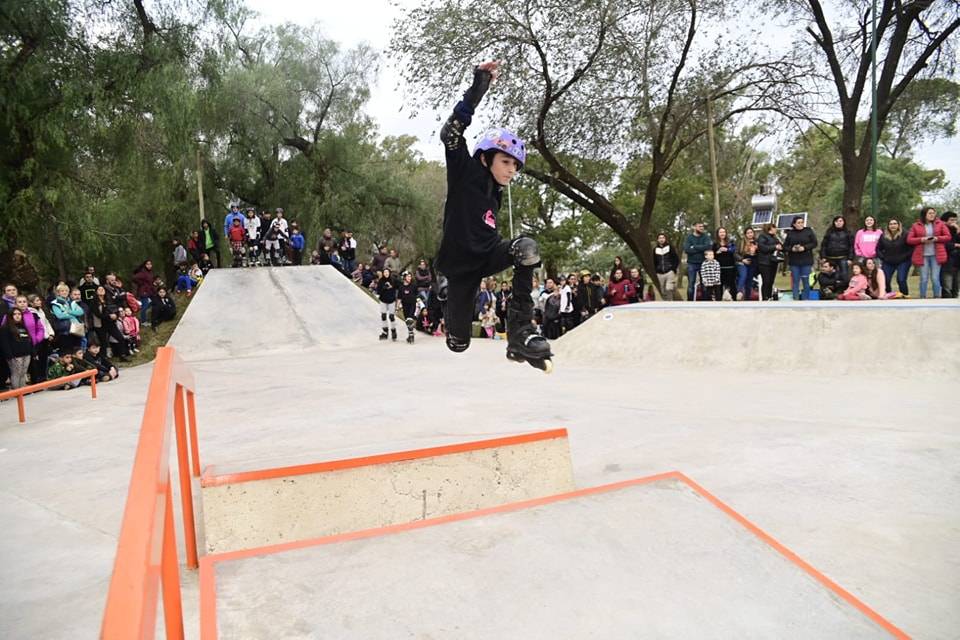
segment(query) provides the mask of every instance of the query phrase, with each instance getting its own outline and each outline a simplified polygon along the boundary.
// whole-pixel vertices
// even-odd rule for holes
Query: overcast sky
[[[389,46],[391,21],[401,12],[397,5],[411,5],[417,0],[350,0],[338,2],[303,3],[297,0],[247,0],[247,4],[261,15],[260,21],[266,24],[289,22],[301,24],[320,22],[329,37],[347,47],[365,42],[382,51]],[[442,149],[434,133],[439,127],[438,118],[446,117],[446,113],[423,112],[414,119],[409,116],[410,108],[403,104],[403,96],[394,88],[398,80],[392,73],[388,61],[384,59],[377,85],[373,89],[367,112],[378,124],[382,135],[408,134],[417,136],[421,142],[417,147],[426,158],[442,161]],[[925,167],[944,169],[952,187],[960,184],[960,137],[935,143],[918,150],[916,157]],[[457,96],[451,96],[451,108]]]

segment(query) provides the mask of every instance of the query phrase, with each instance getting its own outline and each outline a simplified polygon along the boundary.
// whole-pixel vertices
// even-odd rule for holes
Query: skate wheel
[[[553,364],[551,359],[546,359],[542,362],[543,368],[544,373],[548,374],[552,373],[553,369]]]

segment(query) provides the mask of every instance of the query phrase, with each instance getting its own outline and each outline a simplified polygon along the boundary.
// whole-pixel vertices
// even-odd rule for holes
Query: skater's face
[[[507,154],[498,151],[493,157],[489,168],[496,182],[502,186],[506,186],[514,177],[518,172],[520,168],[519,162],[515,159]],[[485,158],[481,157],[481,162],[486,163]]]

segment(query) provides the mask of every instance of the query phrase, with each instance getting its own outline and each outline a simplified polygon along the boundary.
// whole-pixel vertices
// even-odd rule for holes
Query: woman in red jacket
[[[921,209],[919,220],[912,225],[907,237],[907,244],[914,247],[912,258],[912,263],[921,268],[920,281],[920,298],[926,298],[927,283],[932,279],[934,297],[938,299],[941,295],[940,274],[940,266],[947,261],[947,255],[946,244],[951,241],[951,234],[945,223],[938,219],[936,212],[932,207],[925,207]]]
[[[634,284],[628,279],[624,278],[623,270],[620,268],[616,268],[608,285],[606,298],[610,306],[622,305],[630,303],[633,293]]]

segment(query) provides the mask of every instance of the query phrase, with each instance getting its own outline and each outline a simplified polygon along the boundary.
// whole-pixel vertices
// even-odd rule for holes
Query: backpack
[[[547,299],[544,306],[544,317],[546,321],[550,321],[558,319],[560,315],[560,297],[557,295],[550,295]]]
[[[135,314],[139,312],[141,307],[141,304],[137,298],[131,293],[127,291],[126,295],[126,299],[127,305],[131,310]]]

